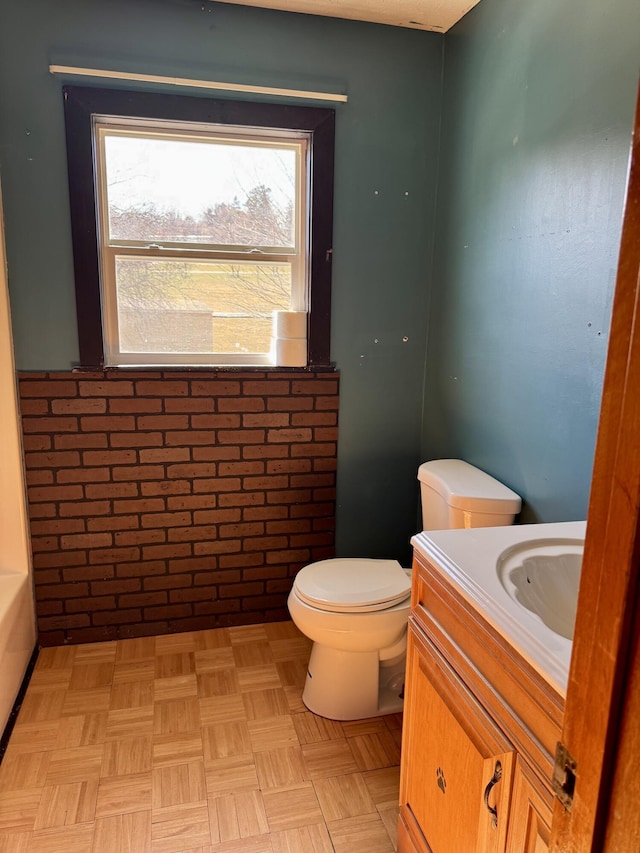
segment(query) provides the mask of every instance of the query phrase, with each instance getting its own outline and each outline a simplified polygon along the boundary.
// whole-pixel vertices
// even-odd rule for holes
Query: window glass
[[[294,251],[296,244],[295,226],[298,200],[297,194],[300,148],[255,143],[251,145],[222,140],[181,139],[154,135],[131,135],[106,130],[104,134],[104,150],[109,236],[113,240],[167,241],[249,247],[279,247]]]
[[[236,261],[232,263],[217,261],[179,259],[153,260],[141,257],[116,255],[115,268],[119,350],[123,357],[138,353],[194,354],[203,355],[217,353],[239,355],[252,353],[270,355],[273,311],[288,310],[291,303],[291,266],[285,263]]]
[[[238,128],[177,129],[168,125],[95,119],[97,184],[101,248],[101,288],[104,311],[103,327],[107,365],[171,363],[275,364],[277,350],[271,345],[274,311],[307,311],[306,242],[308,214],[306,172],[307,134],[286,134],[291,139],[273,138]]]

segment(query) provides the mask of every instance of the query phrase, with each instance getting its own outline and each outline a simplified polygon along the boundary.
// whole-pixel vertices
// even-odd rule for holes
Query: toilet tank
[[[440,459],[426,462],[419,466],[418,477],[420,482],[422,509],[422,522],[424,530],[502,526],[510,525],[521,508],[521,498],[509,488],[481,470],[461,460],[455,459]]]

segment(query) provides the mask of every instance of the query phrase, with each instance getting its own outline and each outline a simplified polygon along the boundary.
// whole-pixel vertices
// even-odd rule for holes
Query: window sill
[[[254,376],[258,374],[291,373],[337,373],[335,364],[298,367],[281,367],[268,365],[258,366],[241,365],[237,366],[202,366],[166,365],[162,366],[156,365],[146,366],[142,365],[132,366],[87,367],[78,365],[72,367],[72,372],[80,374],[141,374],[157,376],[161,374],[204,374],[208,376],[212,374],[250,374]]]

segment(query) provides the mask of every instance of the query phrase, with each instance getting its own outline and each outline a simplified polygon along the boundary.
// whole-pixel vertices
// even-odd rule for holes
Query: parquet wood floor
[[[0,853],[233,853],[385,853],[396,850],[401,715],[344,723],[326,720],[309,713],[300,699],[311,645],[290,622],[42,649],[0,770]]]

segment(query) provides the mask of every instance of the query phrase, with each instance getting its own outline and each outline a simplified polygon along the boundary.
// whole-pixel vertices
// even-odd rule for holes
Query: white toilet
[[[298,629],[313,642],[303,695],[303,703],[313,713],[336,720],[362,719],[402,710],[408,620],[411,588],[410,572],[394,560],[336,558],[312,563],[299,570],[288,599],[289,612]],[[418,472],[421,489],[423,530],[500,526],[510,525],[522,506],[520,497],[495,479],[462,460],[446,459],[422,463]]]

